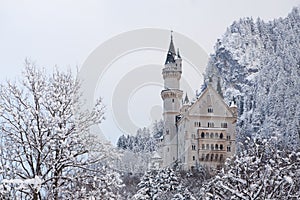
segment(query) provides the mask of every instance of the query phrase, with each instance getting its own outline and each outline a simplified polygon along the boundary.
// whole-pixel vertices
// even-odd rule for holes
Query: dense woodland
[[[0,87],[0,121],[1,125],[0,140],[0,199],[176,199],[292,199],[297,199],[300,195],[300,104],[300,18],[299,9],[295,7],[286,18],[281,18],[268,22],[247,18],[234,22],[217,42],[206,69],[204,89],[208,80],[212,78],[216,88],[222,88],[224,98],[228,103],[234,95],[239,110],[238,123],[238,152],[233,158],[227,159],[223,169],[217,170],[207,169],[201,166],[193,171],[186,172],[169,168],[157,170],[148,170],[148,164],[152,155],[158,148],[157,141],[162,135],[163,125],[162,121],[155,122],[151,128],[140,129],[136,134],[124,135],[119,138],[116,148],[88,132],[90,127],[104,121],[104,108],[100,98],[92,110],[83,110],[84,101],[80,98],[80,82],[69,72],[60,72],[56,70],[49,75],[29,61],[25,61],[25,69],[21,81],[3,83]]]

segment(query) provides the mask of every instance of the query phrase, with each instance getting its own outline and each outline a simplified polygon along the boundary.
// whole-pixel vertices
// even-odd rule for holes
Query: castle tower
[[[164,133],[163,156],[162,154],[163,160],[163,167],[174,165],[178,158],[178,148],[177,144],[178,142],[176,122],[176,118],[180,113],[181,104],[183,93],[180,89],[180,82],[182,71],[182,60],[179,53],[179,49],[176,55],[175,48],[173,42],[173,38],[171,33],[171,39],[167,56],[166,61],[162,73],[164,81],[164,90],[162,90],[161,95],[163,102],[163,109],[164,129]]]

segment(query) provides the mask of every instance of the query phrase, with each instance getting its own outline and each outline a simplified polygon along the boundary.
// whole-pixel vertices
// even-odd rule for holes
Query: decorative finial
[[[173,30],[171,30],[171,40],[173,40]]]

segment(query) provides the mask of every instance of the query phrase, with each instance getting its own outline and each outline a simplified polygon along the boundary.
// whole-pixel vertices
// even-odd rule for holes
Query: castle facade
[[[161,97],[163,101],[163,112],[164,128],[163,137],[161,141],[161,148],[159,153],[162,160],[160,167],[170,167],[175,165],[185,170],[189,170],[194,169],[201,165],[214,168],[219,168],[224,164],[225,159],[233,155],[236,150],[235,139],[236,141],[236,131],[237,109],[236,105],[232,102],[230,107],[225,102],[223,98],[213,87],[210,81],[204,90],[197,96],[195,101],[191,102],[186,94],[183,99],[184,93],[180,88],[180,81],[182,73],[182,59],[178,51],[175,51],[172,35],[169,48],[164,66],[162,70],[162,74],[164,81],[164,88],[161,92]]]

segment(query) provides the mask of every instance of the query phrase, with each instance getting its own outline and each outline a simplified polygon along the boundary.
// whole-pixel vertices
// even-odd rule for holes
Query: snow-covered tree
[[[100,123],[104,118],[104,108],[102,104],[101,99],[97,101],[93,110],[83,110],[83,102],[81,98],[80,87],[80,82],[72,76],[71,72],[63,73],[56,70],[49,76],[44,70],[39,70],[36,66],[27,60],[25,63],[24,79],[19,83],[8,82],[0,87],[0,95],[1,149],[0,161],[1,167],[1,171],[0,175],[1,187],[11,199],[71,199],[81,190],[88,190],[83,181],[90,181],[96,184],[105,174],[101,173],[101,169],[115,154],[113,148],[109,145],[102,142],[94,135],[90,134],[89,129],[91,126]]]
[[[300,109],[299,99],[300,93],[300,83],[299,79],[300,73],[300,11],[299,7],[293,9],[287,17],[265,22],[260,19],[244,18],[234,22],[227,30],[221,39],[218,40],[215,47],[215,53],[211,55],[206,70],[206,81],[208,81],[208,77],[212,77],[215,89],[222,88],[225,100],[229,102],[233,96],[237,97],[238,110],[239,114],[237,123],[238,127],[238,132],[237,139],[242,142],[247,137],[255,135],[260,135],[269,138],[274,136],[278,138],[278,145],[294,150],[299,149],[300,139],[300,127],[299,123]]]
[[[297,199],[300,195],[300,152],[295,152],[278,150],[273,140],[265,141],[267,140],[256,139],[255,141],[249,142],[245,148],[245,150],[231,160],[227,160],[225,168],[202,188],[200,194],[203,198],[214,199],[243,199],[247,200],[254,199]]]
[[[193,200],[194,198],[192,194],[186,189],[182,188],[182,183],[181,185],[180,179],[177,175],[172,169],[168,168],[164,169],[162,169],[158,171],[147,171],[141,179],[140,183],[138,185],[139,190],[137,192],[133,197],[132,199],[136,200],[145,199],[166,199],[164,200],[171,199],[179,199],[186,200],[190,199]]]

